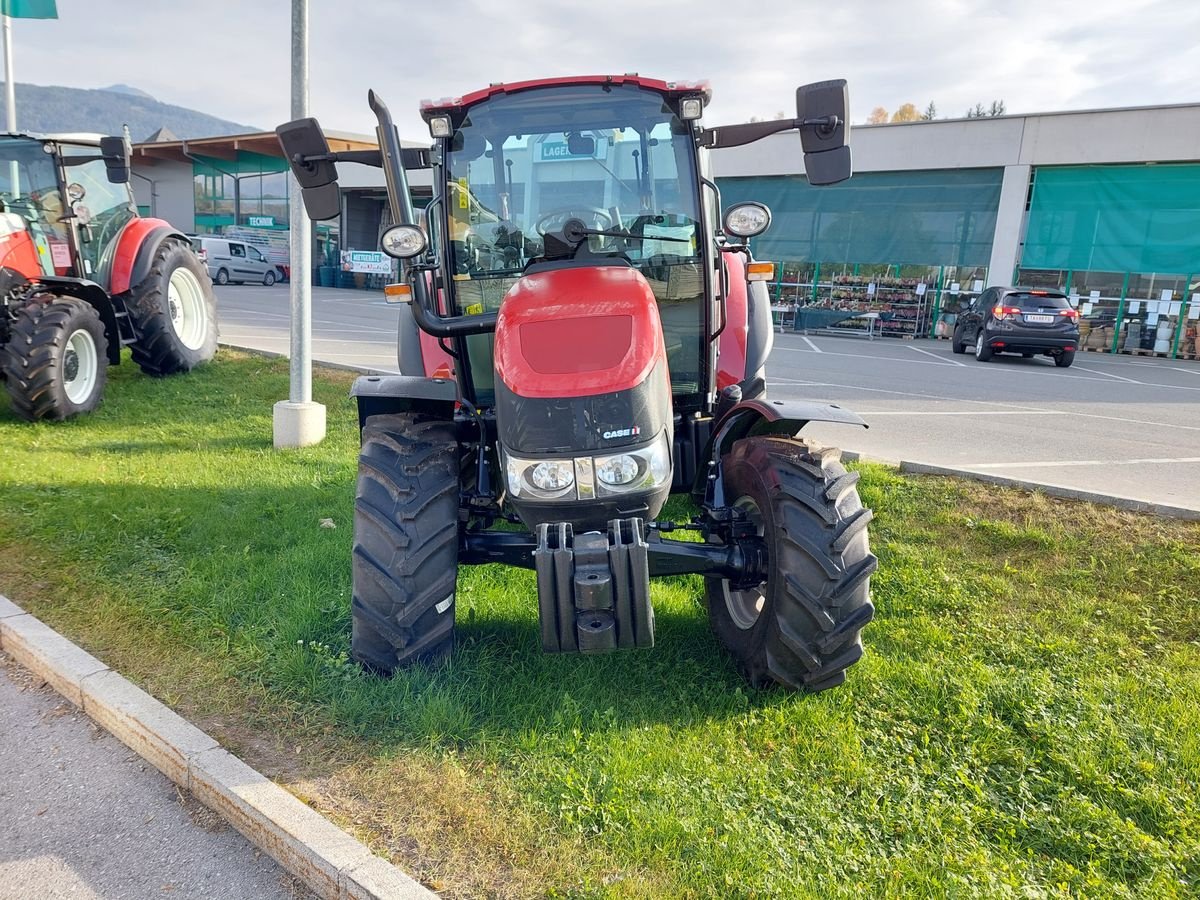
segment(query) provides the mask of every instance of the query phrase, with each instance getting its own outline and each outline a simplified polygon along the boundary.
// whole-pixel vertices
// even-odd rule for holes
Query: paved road
[[[1080,352],[1072,368],[1060,371],[1046,358],[998,357],[986,365],[951,353],[948,341],[902,341],[780,334],[769,370],[772,396],[833,400],[859,412],[872,424],[870,430],[816,424],[809,428],[819,440],[881,459],[946,465],[1200,510],[1200,363]],[[395,313],[376,293],[314,288],[314,358],[384,371],[395,371]],[[220,288],[223,342],[282,352],[288,351],[288,287],[245,286]]]
[[[0,900],[141,900],[152,897],[195,900],[308,900],[313,896],[211,812],[178,791],[173,784],[48,687],[37,687],[32,676],[0,653]]]

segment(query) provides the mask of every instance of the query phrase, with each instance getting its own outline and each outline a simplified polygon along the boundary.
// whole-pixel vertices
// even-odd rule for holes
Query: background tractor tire
[[[209,360],[215,355],[217,344],[216,303],[207,271],[186,242],[168,238],[158,247],[149,276],[132,290],[128,308],[139,338],[131,347],[133,359],[147,375],[162,376],[188,371]]]
[[[107,378],[107,343],[103,324],[95,308],[84,301],[68,297],[55,297],[46,302],[37,298],[16,309],[10,339],[0,350],[0,361],[14,412],[30,421],[42,419],[60,420],[94,410],[100,403]]]
[[[856,488],[858,473],[846,473],[834,448],[818,448],[797,439],[759,436],[739,440],[721,462],[727,502],[747,511],[768,545],[767,580],[754,588],[735,590],[726,579],[706,578],[706,597],[710,623],[721,644],[731,653],[744,675],[755,687],[777,683],[793,689],[817,692],[843,683],[846,670],[862,656],[861,629],[874,617],[868,582],[878,563],[869,550],[867,528],[872,512],[862,507]]]
[[[369,667],[385,673],[419,661],[436,662],[451,655],[454,643],[460,480],[459,452],[454,426],[448,421],[412,414],[369,416],[363,430],[356,495],[352,572],[352,656]]]

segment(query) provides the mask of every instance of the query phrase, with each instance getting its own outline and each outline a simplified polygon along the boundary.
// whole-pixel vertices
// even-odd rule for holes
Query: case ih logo
[[[636,436],[640,434],[640,428],[636,426],[628,428],[614,430],[603,432],[602,436],[605,440],[625,437]]]

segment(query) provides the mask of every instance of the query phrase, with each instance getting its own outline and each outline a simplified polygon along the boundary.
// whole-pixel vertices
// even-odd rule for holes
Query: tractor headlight
[[[741,238],[749,238],[760,234],[766,230],[771,223],[771,213],[765,205],[751,201],[732,206],[726,212],[724,218],[724,227],[727,232]]]
[[[657,488],[667,481],[671,474],[669,450],[665,434],[661,434],[650,446],[613,455],[594,458],[594,468],[596,475],[598,492],[601,496]]]
[[[408,259],[418,255],[426,249],[427,243],[426,237],[419,227],[412,225],[399,224],[386,229],[381,238],[381,248],[387,255],[400,259]]]
[[[569,459],[545,460],[531,460],[512,456],[506,453],[505,459],[508,488],[513,496],[535,499],[575,499],[573,461]]]
[[[542,461],[532,468],[529,473],[529,479],[536,488],[547,493],[556,493],[572,486],[574,482],[573,464],[569,461]]]
[[[670,480],[671,474],[669,446],[664,432],[648,446],[603,456],[550,459],[530,459],[514,456],[505,451],[504,460],[508,491],[514,497],[535,500],[590,500],[598,496],[608,496],[657,489]]]

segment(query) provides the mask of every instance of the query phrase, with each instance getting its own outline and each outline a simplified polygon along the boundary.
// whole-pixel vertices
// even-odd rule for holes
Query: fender
[[[155,218],[138,218],[130,221],[122,231],[116,242],[116,248],[108,274],[111,294],[120,294],[129,290],[131,286],[139,284],[148,276],[155,255],[164,239],[175,238],[188,243],[188,237],[164,220]]]
[[[448,420],[453,417],[454,409],[458,399],[457,383],[449,379],[402,375],[390,376],[373,376],[358,377],[351,388],[350,396],[357,398],[360,432],[369,416],[419,410]]]
[[[717,372],[717,391],[732,385],[738,385],[747,399],[765,394],[765,363],[773,347],[774,328],[770,308],[770,293],[766,282],[746,282],[745,270],[748,257],[739,250],[722,253],[722,260],[728,271],[729,291],[726,300],[727,326],[720,336]]]
[[[735,441],[748,436],[764,434],[797,435],[810,421],[825,421],[870,427],[860,416],[837,405],[801,400],[771,400],[752,399],[741,402],[734,406],[719,419],[701,457],[701,461],[719,461],[732,447]],[[708,467],[699,464],[692,492],[698,503],[705,497]]]
[[[96,309],[104,325],[107,345],[107,357],[110,365],[119,365],[123,342],[117,316],[118,311],[112,299],[99,284],[85,279],[51,276],[39,276],[34,283],[47,289],[54,294],[74,297],[85,301]],[[122,303],[121,312],[125,311]]]

